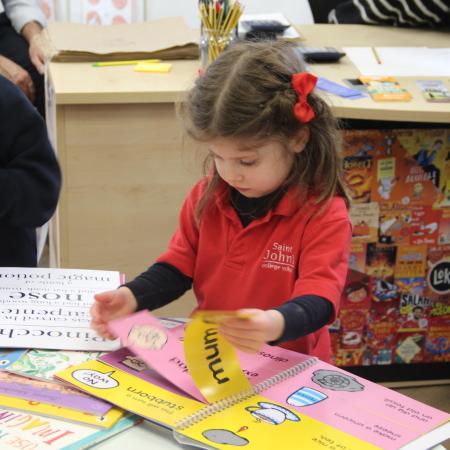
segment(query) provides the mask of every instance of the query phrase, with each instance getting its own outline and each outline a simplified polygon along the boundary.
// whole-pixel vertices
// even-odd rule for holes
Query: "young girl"
[[[220,325],[220,330],[238,349],[256,352],[264,342],[280,344],[284,347],[330,360],[330,339],[326,325],[335,319],[347,271],[351,228],[347,210],[348,202],[341,180],[336,124],[328,106],[313,92],[317,78],[304,71],[304,66],[294,47],[285,43],[245,43],[235,44],[214,61],[197,81],[183,108],[189,135],[208,146],[209,174],[194,186],[181,209],[179,227],[171,239],[167,249],[147,271],[117,290],[98,294],[92,310],[93,327],[103,336],[112,337],[106,328],[109,321],[143,308],[154,309],[168,304],[193,286],[199,309],[218,310],[240,310],[246,318],[230,319]]]

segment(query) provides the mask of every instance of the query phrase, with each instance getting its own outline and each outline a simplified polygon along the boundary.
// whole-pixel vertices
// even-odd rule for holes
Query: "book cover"
[[[380,217],[379,204],[372,202],[370,203],[357,203],[353,205],[350,211],[350,217],[352,224],[352,242],[376,242],[378,238],[378,226]]]
[[[23,354],[8,366],[8,372],[27,377],[50,382],[59,382],[52,376],[57,372],[69,367],[93,359],[97,359],[106,352],[72,351],[31,349]]]
[[[72,423],[56,419],[40,416],[36,414],[25,413],[4,408],[0,408],[0,448],[5,449],[42,450],[50,448],[56,450],[79,450],[86,449],[127,429],[140,423],[142,419],[132,415],[128,415],[122,418],[112,427],[108,429],[100,429],[90,426]]]
[[[411,93],[401,87],[397,79],[393,77],[381,76],[360,76],[359,79],[367,86],[367,90],[374,101],[410,101],[412,97]]]
[[[28,400],[17,397],[8,396],[0,394],[0,405],[5,408],[15,409],[49,417],[90,425],[103,428],[110,428],[124,415],[124,411],[118,408],[112,407],[103,415],[96,415],[79,411],[74,409],[62,407],[48,403]]]
[[[91,360],[78,366],[64,370],[55,376],[93,396],[103,399],[142,417],[163,426],[173,428],[179,419],[200,410],[205,404],[184,394],[178,394],[151,383],[129,373],[118,369],[100,361]]]
[[[121,273],[112,271],[105,271],[70,269],[32,268],[15,268],[1,267],[0,272],[0,320],[2,324],[2,332],[0,336],[0,347],[55,349],[93,351],[108,351],[118,349],[119,341],[110,341],[98,336],[90,326],[90,308],[93,303],[95,293],[116,288],[121,284]]]
[[[106,398],[128,410],[140,409],[144,416],[174,429],[176,438],[190,440],[193,445],[229,450],[230,446],[244,446],[249,449],[273,449],[275,445],[288,449],[294,441],[299,448],[323,449],[324,443],[349,450],[378,449],[392,450],[398,449],[422,435],[444,424],[450,419],[450,415],[356,376],[312,357],[306,357],[299,363],[253,386],[249,384],[242,371],[234,371],[240,364],[236,353],[229,343],[218,334],[218,325],[202,317],[191,320],[185,330],[184,339],[185,362],[196,386],[210,404],[206,405],[186,397],[182,398],[168,391],[98,361],[92,361],[59,373],[58,377],[96,396]],[[115,327],[122,327],[123,335],[133,335],[134,321],[139,327],[139,345],[133,336],[134,346],[152,347],[155,366],[166,357],[163,353],[171,354],[172,346],[166,347],[167,341],[151,319],[145,327],[142,313],[115,322]],[[169,412],[162,416],[163,404]]]
[[[111,404],[89,396],[72,388],[60,383],[53,383],[25,377],[3,371],[0,371],[0,394],[6,396],[23,398],[24,399],[47,403],[97,415],[103,415],[111,408]]]
[[[0,370],[3,370],[9,368],[12,364],[23,356],[28,351],[25,349],[2,349],[0,352]]]

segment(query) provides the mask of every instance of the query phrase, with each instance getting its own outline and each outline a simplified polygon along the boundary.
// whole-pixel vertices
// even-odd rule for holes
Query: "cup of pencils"
[[[233,2],[226,0],[200,0],[199,5],[199,10],[201,22],[200,56],[202,66],[205,67],[216,59],[221,53],[225,49],[237,38],[237,26],[243,11],[243,7],[237,0]]]

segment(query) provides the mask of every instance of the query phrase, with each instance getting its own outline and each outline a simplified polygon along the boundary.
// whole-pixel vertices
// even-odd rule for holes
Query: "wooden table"
[[[185,195],[200,173],[201,149],[194,143],[182,140],[182,126],[176,118],[175,105],[186,93],[196,78],[199,65],[197,61],[175,61],[169,74],[137,73],[129,66],[99,68],[87,63],[51,63],[48,68],[47,93],[49,130],[56,147],[63,174],[63,185],[58,211],[51,225],[51,266],[122,270],[129,280],[145,269],[164,248],[177,223],[178,212]],[[448,34],[431,31],[352,25],[308,25],[299,27],[307,45],[340,47],[357,45],[390,46],[448,46]],[[335,114],[341,118],[439,123],[450,122],[450,108],[448,104],[431,104],[424,101],[413,78],[401,78],[401,82],[414,96],[413,102],[395,103],[375,103],[369,98],[352,102],[329,95]],[[347,57],[338,64],[324,64],[311,66],[317,73],[335,81],[358,76],[357,70]],[[177,302],[165,313],[184,317],[191,309],[193,300],[190,296],[189,301]]]

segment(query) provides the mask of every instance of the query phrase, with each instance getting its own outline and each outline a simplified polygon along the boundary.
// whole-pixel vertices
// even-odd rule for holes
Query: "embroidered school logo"
[[[280,271],[292,272],[294,269],[294,263],[293,246],[288,244],[282,244],[278,242],[274,242],[271,247],[266,249],[263,255],[263,259],[261,267],[265,269],[276,271]]]

